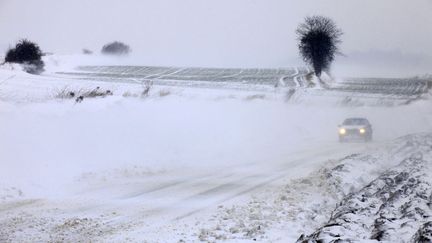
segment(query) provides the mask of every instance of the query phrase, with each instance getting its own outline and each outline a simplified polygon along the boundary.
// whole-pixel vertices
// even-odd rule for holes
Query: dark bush
[[[131,50],[129,46],[121,42],[115,41],[116,42],[109,43],[103,46],[102,50],[100,51],[104,54],[113,55],[125,55],[129,54]]]
[[[18,42],[14,48],[10,48],[6,53],[5,62],[14,63],[18,63],[23,65],[25,71],[34,74],[38,74],[44,71],[44,64],[42,60],[42,56],[43,54],[40,48],[37,44],[25,39],[18,41]]]

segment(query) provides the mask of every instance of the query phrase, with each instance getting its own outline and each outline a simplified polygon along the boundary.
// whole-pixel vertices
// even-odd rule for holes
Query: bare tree
[[[298,37],[300,54],[305,62],[312,66],[317,77],[320,78],[322,72],[330,70],[330,66],[334,59],[336,54],[340,54],[338,45],[342,42],[340,38],[343,33],[336,25],[333,20],[322,16],[314,16],[310,17],[306,17],[305,22],[299,25],[296,31]]]

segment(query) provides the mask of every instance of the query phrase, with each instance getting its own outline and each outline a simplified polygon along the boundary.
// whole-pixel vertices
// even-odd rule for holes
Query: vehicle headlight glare
[[[346,134],[346,129],[342,128],[340,129],[339,130],[339,134],[343,135]]]
[[[363,134],[367,131],[363,128],[362,128],[358,131],[362,134]]]

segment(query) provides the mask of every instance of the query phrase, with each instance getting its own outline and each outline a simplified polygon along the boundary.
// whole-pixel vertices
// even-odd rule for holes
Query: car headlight
[[[346,129],[342,128],[339,129],[339,134],[342,135],[346,134]]]
[[[362,134],[363,134],[367,131],[363,128],[362,128],[358,130],[360,131],[359,132]]]

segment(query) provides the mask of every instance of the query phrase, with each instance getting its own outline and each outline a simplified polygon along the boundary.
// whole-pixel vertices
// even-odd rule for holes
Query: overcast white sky
[[[432,45],[432,0],[301,0],[295,1],[279,0],[103,0],[0,0],[0,50],[6,48],[20,38],[26,37],[39,43],[44,51],[59,53],[80,53],[82,48],[88,48],[98,52],[102,45],[113,40],[121,40],[130,45],[136,55],[147,65],[210,66],[241,66],[276,67],[292,65],[298,56],[295,29],[305,16],[317,14],[332,17],[344,32],[342,50],[348,57],[340,59],[345,62],[355,61],[372,62],[389,57],[395,63],[399,58],[402,63],[416,62],[416,66],[431,67]]]

